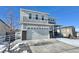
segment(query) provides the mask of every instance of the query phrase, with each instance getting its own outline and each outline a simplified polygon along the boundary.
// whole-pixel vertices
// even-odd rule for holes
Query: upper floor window
[[[53,24],[56,24],[55,19],[52,19]]]
[[[56,24],[55,19],[52,19],[50,18],[48,19],[49,23],[54,24]]]
[[[32,18],[32,14],[30,12],[29,17],[30,20]]]
[[[42,16],[42,20],[44,20],[44,16]]]
[[[38,15],[36,15],[36,19],[38,19]]]
[[[23,22],[26,22],[27,18],[26,16],[23,16]]]
[[[50,17],[49,19],[48,17],[48,21],[51,21]]]
[[[30,27],[27,28],[30,29]]]

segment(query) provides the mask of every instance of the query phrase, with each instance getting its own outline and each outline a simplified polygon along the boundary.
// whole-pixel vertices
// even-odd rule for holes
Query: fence
[[[10,34],[8,35],[0,36],[0,46],[3,46],[1,47],[0,48],[0,52],[3,52],[7,50],[7,48],[9,52],[10,48],[10,43],[14,41],[15,39],[15,34]],[[6,48],[5,49],[5,47],[6,47]]]

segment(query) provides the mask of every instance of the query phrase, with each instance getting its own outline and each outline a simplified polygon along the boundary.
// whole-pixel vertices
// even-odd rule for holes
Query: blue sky
[[[56,18],[57,25],[58,24],[66,26],[75,26],[77,31],[79,31],[79,7],[77,6],[18,6],[20,7],[16,6],[0,6],[0,19],[4,20],[7,24],[8,20],[7,22],[8,14],[8,13],[10,9],[13,13],[14,18],[13,16],[14,20],[13,21],[14,23],[16,28],[20,27],[19,26],[19,16],[20,18],[19,13],[20,8],[22,8],[32,10],[43,12],[45,12],[49,13],[50,16]]]

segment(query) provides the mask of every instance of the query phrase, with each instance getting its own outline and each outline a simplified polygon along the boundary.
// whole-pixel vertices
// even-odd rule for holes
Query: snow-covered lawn
[[[0,41],[0,53],[1,53],[5,50],[7,49],[8,43],[9,42],[6,42]]]
[[[0,53],[2,53],[7,47],[4,45],[0,45]]]
[[[73,39],[61,38],[56,38],[56,40],[60,41],[73,46],[79,47],[79,40],[77,39]]]

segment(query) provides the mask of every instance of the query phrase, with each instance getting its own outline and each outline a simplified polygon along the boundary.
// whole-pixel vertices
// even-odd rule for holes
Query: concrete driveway
[[[79,47],[73,46],[69,44],[64,43],[55,39],[50,40],[52,39],[48,40],[50,43],[52,40],[52,43],[44,44],[44,46],[41,42],[41,45],[30,45],[30,49],[32,50],[32,53],[67,53],[65,52],[70,53],[79,53]]]

